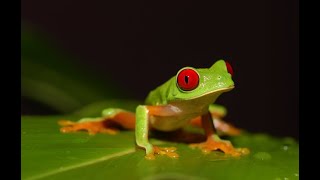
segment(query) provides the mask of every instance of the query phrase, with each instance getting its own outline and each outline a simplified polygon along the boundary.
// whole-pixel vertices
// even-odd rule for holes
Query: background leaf
[[[236,147],[246,147],[250,148],[251,154],[245,157],[238,159],[231,158],[226,156],[220,152],[213,152],[208,155],[204,155],[198,150],[193,150],[189,148],[187,144],[169,142],[156,139],[151,139],[151,143],[161,146],[173,146],[177,147],[180,158],[176,160],[160,156],[155,161],[149,161],[144,159],[144,151],[140,149],[135,149],[134,133],[130,131],[123,131],[116,135],[99,134],[91,136],[83,132],[67,134],[61,134],[56,120],[63,119],[77,120],[82,117],[88,112],[87,116],[95,115],[96,112],[84,109],[71,116],[22,116],[22,179],[28,180],[43,179],[263,179],[299,179],[299,166],[298,168],[299,148],[298,143],[294,140],[290,138],[277,138],[262,134],[252,134],[248,133],[238,137],[234,137],[230,139]],[[108,102],[100,103],[107,107],[124,107],[125,104],[118,103],[118,106],[115,101],[108,106]],[[128,109],[132,111],[137,103],[128,101]],[[99,106],[92,105],[90,108]]]
[[[73,58],[57,49],[57,45],[53,44],[55,41],[37,29],[23,22],[21,34],[21,57],[21,83],[22,87],[21,92],[22,96],[48,106],[56,110],[61,113],[69,113],[83,106],[96,101],[100,101],[104,99],[113,98],[126,98],[126,93],[117,86],[117,83],[107,78],[101,78],[100,74],[96,72],[93,73],[89,67],[84,67]],[[107,70],[113,67],[106,67]]]

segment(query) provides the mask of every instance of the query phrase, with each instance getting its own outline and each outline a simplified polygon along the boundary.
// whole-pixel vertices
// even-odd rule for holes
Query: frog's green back
[[[171,78],[166,82],[160,86],[150,92],[147,97],[145,101],[145,104],[148,105],[162,105],[167,104],[167,102],[170,96],[175,89],[173,88],[176,86],[175,83],[175,76],[174,76]]]

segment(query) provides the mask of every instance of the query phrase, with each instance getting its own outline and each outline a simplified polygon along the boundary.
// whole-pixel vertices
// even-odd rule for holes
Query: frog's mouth
[[[201,95],[189,98],[184,99],[187,100],[191,100],[198,99],[202,97],[209,97],[209,96],[214,94],[219,95],[224,92],[226,92],[230,91],[236,87],[233,85],[225,88],[221,88],[213,91],[210,91],[204,94],[201,94]]]

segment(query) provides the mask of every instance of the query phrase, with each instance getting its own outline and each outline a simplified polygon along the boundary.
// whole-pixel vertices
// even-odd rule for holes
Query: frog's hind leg
[[[210,104],[209,107],[209,111],[213,120],[214,126],[220,133],[232,136],[236,136],[241,134],[241,129],[238,128],[233,125],[222,120],[227,114],[227,109],[223,106],[216,104]]]
[[[222,120],[222,118],[226,116],[227,112],[227,111],[223,106],[215,104],[211,104],[209,107],[209,111],[213,120],[214,126],[214,127],[219,133],[219,134],[232,136],[236,136],[241,134],[241,129],[238,128],[233,125]],[[202,123],[201,118],[200,116],[191,120],[191,125],[202,128]]]
[[[194,143],[189,145],[193,148],[197,148],[201,149],[204,153],[208,153],[212,151],[219,150],[223,151],[226,155],[227,154],[238,157],[237,156],[245,155],[249,153],[249,150],[246,148],[234,148],[231,142],[229,141],[220,139],[218,135],[216,134],[215,129],[213,123],[212,117],[210,113],[208,113],[201,116],[201,122],[205,131],[206,137],[207,135],[207,139],[205,142],[201,143]]]
[[[131,112],[122,109],[111,108],[103,110],[102,115],[101,117],[93,118],[83,118],[76,122],[71,121],[67,120],[61,120],[57,123],[62,126],[60,130],[61,132],[66,133],[80,131],[84,130],[88,132],[88,133],[92,135],[98,133],[116,134],[117,133],[119,129],[124,129],[131,130],[135,128],[135,114]]]
[[[229,123],[226,122],[220,119],[213,117],[214,128],[218,131],[219,134],[224,135],[233,136],[237,136],[241,134],[241,129],[238,128]],[[202,128],[202,123],[201,118],[200,116],[191,120],[190,123],[193,126],[197,127]]]
[[[241,134],[242,130],[236,127],[231,124],[224,121],[220,119],[215,118],[213,119],[215,128],[224,134],[231,136],[237,136]]]

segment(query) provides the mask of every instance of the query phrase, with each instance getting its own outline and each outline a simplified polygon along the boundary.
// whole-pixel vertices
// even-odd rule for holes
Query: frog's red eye
[[[194,70],[190,68],[186,68],[186,69],[181,70],[177,76],[177,83],[180,89],[184,90],[185,91],[190,91],[194,89],[198,86],[199,82],[199,77],[198,73]]]
[[[228,73],[231,74],[232,77],[234,74],[232,67],[227,61],[225,61]]]

